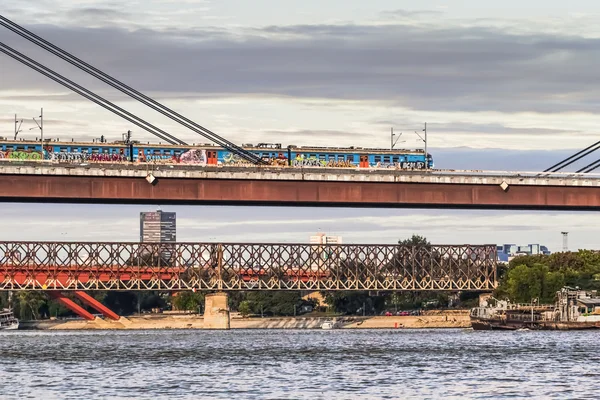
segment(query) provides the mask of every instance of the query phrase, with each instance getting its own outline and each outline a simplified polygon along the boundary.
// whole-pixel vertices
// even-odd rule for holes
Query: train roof
[[[241,147],[248,150],[262,151],[266,152],[271,151],[287,151],[289,146],[292,151],[313,152],[350,152],[354,153],[358,152],[379,153],[424,153],[424,149],[396,149],[392,150],[388,149],[353,146],[346,147],[306,146],[297,146],[295,145],[283,146],[279,143],[263,143],[255,144],[245,143]],[[58,139],[44,139],[45,145],[102,147],[127,146],[128,143],[121,141],[103,142],[97,141],[88,142],[82,141],[62,141]],[[208,143],[194,143],[190,145],[175,145],[149,142],[144,142],[133,140],[132,144],[139,147],[190,149],[192,148],[221,149],[224,147]],[[32,145],[39,144],[39,141],[22,139],[18,140],[14,140],[0,137],[0,144],[23,144]]]

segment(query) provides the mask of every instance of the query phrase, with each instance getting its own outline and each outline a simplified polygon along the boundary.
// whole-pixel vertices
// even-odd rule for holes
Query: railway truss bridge
[[[208,243],[104,243],[81,242],[0,242],[0,291],[38,290],[44,291],[85,319],[92,320],[94,316],[75,302],[66,293],[71,292],[84,303],[110,319],[119,320],[119,316],[89,295],[88,291],[106,291],[113,290],[130,291],[149,290],[177,292],[189,290],[199,290],[217,292],[206,296],[204,326],[220,329],[229,329],[229,314],[226,292],[256,290],[347,291],[490,291],[496,288],[496,245],[439,245],[417,246],[387,245],[318,245],[296,244]]]
[[[223,291],[246,290],[369,290],[390,291],[413,290],[464,291],[488,291],[496,288],[496,245],[471,246],[432,245],[426,246],[373,245],[252,244],[248,243],[155,243],[27,242],[0,242],[0,290],[165,290],[216,290]]]

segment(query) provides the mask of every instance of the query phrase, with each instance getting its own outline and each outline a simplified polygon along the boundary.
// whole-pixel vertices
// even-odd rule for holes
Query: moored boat
[[[14,330],[18,329],[19,325],[19,323],[18,319],[14,317],[12,310],[7,309],[3,309],[5,310],[0,311],[0,330]]]
[[[600,299],[595,291],[587,291],[566,287],[557,292],[557,299],[554,305],[521,304],[512,304],[507,301],[491,299],[490,303],[485,302],[482,306],[471,309],[470,315],[471,325],[474,330],[577,330],[600,329]]]
[[[336,327],[335,321],[331,320],[330,320],[323,322],[321,325],[321,329],[328,330],[333,329],[337,328]]]

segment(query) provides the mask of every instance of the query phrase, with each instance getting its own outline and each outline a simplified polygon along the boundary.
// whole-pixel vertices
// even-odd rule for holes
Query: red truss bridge
[[[441,291],[488,291],[496,288],[496,245],[441,245],[419,246],[384,245],[319,245],[297,244],[209,243],[103,243],[81,242],[0,242],[0,290],[29,290],[74,291],[79,294],[91,290],[213,290],[226,291],[249,290],[368,290],[391,291],[418,290]]]

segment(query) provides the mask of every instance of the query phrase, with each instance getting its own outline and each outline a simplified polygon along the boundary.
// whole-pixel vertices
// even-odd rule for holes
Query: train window
[[[396,163],[399,162],[399,156],[393,156],[392,158],[392,162]]]
[[[317,155],[315,154],[310,154],[309,157],[312,158],[317,158]]]
[[[390,156],[384,156],[383,158],[383,162],[388,163],[392,162],[391,161]]]
[[[346,160],[352,162],[354,161],[354,155],[346,155]]]
[[[100,149],[98,148],[92,148],[92,153],[94,154],[98,154],[100,151]]]
[[[328,156],[328,160],[333,161],[331,160],[336,160],[336,156],[333,154],[329,154]]]
[[[319,160],[323,160],[323,162],[326,158],[326,155],[324,154],[319,154],[318,157]]]
[[[61,147],[60,146],[59,151],[63,153],[69,152],[68,151],[67,147]]]
[[[374,158],[374,162],[381,162],[381,156],[379,155],[375,155]]]
[[[19,151],[24,151],[25,149],[25,147],[23,146],[16,146],[16,150]]]
[[[153,152],[154,155],[161,155],[161,150],[157,149],[156,148]]]

